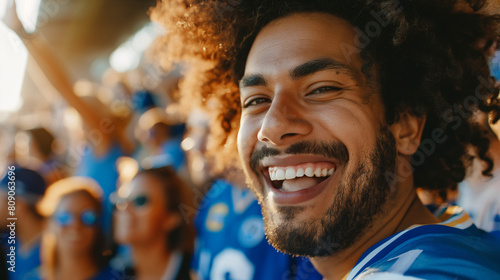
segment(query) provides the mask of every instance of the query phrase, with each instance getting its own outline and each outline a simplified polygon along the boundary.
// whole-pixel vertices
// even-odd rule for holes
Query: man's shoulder
[[[492,235],[476,228],[465,213],[464,213],[441,224],[418,226],[401,232],[378,243],[367,252],[363,256],[350,274],[348,279],[380,279],[375,277],[383,275],[389,279],[407,279],[403,277],[427,279],[460,279],[468,277],[472,279],[500,279],[500,241]],[[394,278],[397,274],[401,278]]]
[[[489,279],[486,275],[496,275],[495,279],[500,279],[500,241],[490,234],[478,229],[473,225],[465,229],[458,230],[441,225],[434,225],[430,226],[422,226],[409,233],[411,237],[396,245],[393,250],[380,260],[377,265],[382,271],[399,272],[403,274],[403,270],[407,268],[405,275],[420,276],[425,279],[440,279],[433,276],[435,275],[454,275],[463,277],[485,275],[480,279]]]

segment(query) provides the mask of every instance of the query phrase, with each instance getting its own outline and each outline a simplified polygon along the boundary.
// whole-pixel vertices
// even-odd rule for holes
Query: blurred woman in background
[[[134,273],[138,280],[147,279],[177,280],[189,278],[190,252],[192,252],[193,242],[192,215],[194,211],[190,191],[186,185],[176,174],[173,170],[167,167],[162,167],[139,172],[128,184],[121,187],[114,199],[116,206],[116,210],[114,214],[115,228],[114,233],[115,239],[118,243],[130,246]]]
[[[42,237],[41,257],[42,261],[42,278],[52,280],[64,280],[68,279],[81,280],[85,279],[100,280],[112,280],[116,273],[107,267],[103,253],[103,235],[100,220],[102,211],[101,206],[102,191],[98,184],[92,179],[83,177],[69,177],[56,182],[48,188],[45,195],[38,205],[39,212],[47,219],[47,225]]]

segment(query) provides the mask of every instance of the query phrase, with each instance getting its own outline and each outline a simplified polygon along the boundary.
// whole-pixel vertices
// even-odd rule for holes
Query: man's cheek
[[[238,150],[240,157],[245,167],[248,163],[252,149],[254,147],[257,140],[257,133],[253,126],[242,120],[238,134],[237,138],[237,142]]]

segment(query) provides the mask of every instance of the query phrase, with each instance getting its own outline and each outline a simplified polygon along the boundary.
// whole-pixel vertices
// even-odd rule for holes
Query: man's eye
[[[312,91],[308,94],[307,95],[315,94],[319,94],[329,92],[336,92],[342,90],[342,88],[331,86],[325,86],[316,89]]]
[[[243,107],[244,108],[249,108],[247,107],[258,105],[258,104],[270,102],[271,101],[267,98],[260,97],[258,98],[252,99],[245,103]]]

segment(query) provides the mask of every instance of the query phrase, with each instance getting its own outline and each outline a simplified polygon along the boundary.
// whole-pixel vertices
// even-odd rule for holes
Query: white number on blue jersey
[[[224,250],[215,257],[213,261],[212,269],[210,273],[210,280],[223,280],[227,279],[241,280],[249,280],[253,279],[255,270],[254,266],[246,256],[245,254],[239,251],[230,248]],[[230,276],[227,278],[226,275]]]

